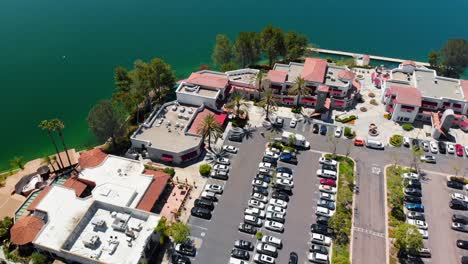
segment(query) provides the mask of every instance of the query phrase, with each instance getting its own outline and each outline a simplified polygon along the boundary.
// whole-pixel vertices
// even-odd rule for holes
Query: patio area
[[[188,196],[192,187],[190,185],[180,184],[176,184],[172,189],[171,193],[170,193],[168,198],[161,211],[160,214],[165,217],[169,220],[173,222],[179,220],[181,211]]]

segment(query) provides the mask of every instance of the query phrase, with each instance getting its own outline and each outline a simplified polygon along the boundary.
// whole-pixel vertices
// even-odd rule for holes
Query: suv
[[[277,125],[281,127],[283,127],[284,121],[284,119],[280,117],[276,117],[275,121],[276,125]]]
[[[211,173],[211,177],[215,179],[226,180],[228,180],[228,171],[222,170],[213,170]]]
[[[205,208],[211,210],[215,209],[214,208],[214,204],[212,200],[205,199],[203,198],[199,198],[194,201],[194,205],[197,207]]]
[[[310,228],[312,233],[316,233],[321,234],[326,236],[330,236],[330,237],[334,235],[334,230],[325,225],[317,224],[312,224]]]
[[[278,256],[278,252],[276,247],[262,242],[261,242],[256,245],[257,253],[259,253],[271,256],[276,258]]]
[[[446,153],[446,144],[444,142],[440,141],[438,143],[439,153],[444,154]]]
[[[458,214],[454,214],[452,217],[452,221],[455,222],[464,224],[468,224],[468,217],[467,217],[463,215]]]

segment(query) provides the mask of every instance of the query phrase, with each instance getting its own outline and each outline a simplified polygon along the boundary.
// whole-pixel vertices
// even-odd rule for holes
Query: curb
[[[386,258],[386,264],[389,264],[390,262],[389,256],[390,252],[389,251],[390,247],[390,243],[388,233],[389,226],[388,225],[388,217],[387,190],[387,174],[386,172],[388,167],[392,166],[392,164],[386,164],[388,165],[384,166],[384,194],[385,200],[384,198],[385,206],[385,238]]]
[[[350,245],[350,263],[352,263],[353,251],[354,230],[355,205],[356,197],[356,192],[353,192],[352,212],[351,225],[351,229],[350,238],[351,236]],[[350,159],[354,162],[354,166],[353,173],[354,171],[353,184],[356,186],[357,165],[357,162],[352,158],[348,156],[349,160]]]

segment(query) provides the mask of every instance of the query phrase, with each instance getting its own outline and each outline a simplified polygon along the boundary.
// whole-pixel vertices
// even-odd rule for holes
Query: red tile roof
[[[355,74],[353,72],[346,70],[342,70],[338,72],[338,78],[345,80],[353,80],[355,78]]]
[[[44,224],[41,218],[34,216],[30,215],[20,219],[13,225],[10,231],[11,241],[16,245],[24,245],[30,243],[34,240]]]
[[[390,88],[392,94],[396,95],[396,103],[408,105],[421,107],[421,93],[417,88],[411,87],[403,87],[394,85]]]
[[[267,77],[271,82],[280,83],[284,83],[286,80],[287,76],[287,72],[280,71],[276,70],[270,70],[267,75]]]
[[[460,79],[460,83],[464,98],[464,99],[468,101],[468,80],[464,80]]]
[[[70,178],[64,182],[63,186],[71,189],[75,190],[76,196],[79,197],[81,196],[87,187],[87,185],[74,177],[72,177]]]
[[[327,61],[322,59],[312,58],[306,58],[304,65],[304,68],[301,74],[301,77],[307,81],[315,82],[319,83],[323,83],[325,76],[327,65]]]
[[[149,170],[145,170],[143,174],[151,175],[153,176],[153,180],[151,184],[147,190],[139,203],[136,208],[142,210],[147,211],[151,211],[151,210],[161,194],[167,184],[167,183],[171,176],[169,174],[159,171]]]
[[[320,85],[318,88],[318,91],[323,92],[329,92],[329,86],[324,85]]]
[[[355,80],[353,80],[353,85],[356,89],[359,93],[361,89],[361,83],[359,81]]]
[[[46,186],[39,194],[29,206],[27,209],[29,211],[33,211],[37,208],[36,207],[40,202],[48,193],[51,190],[52,186]]]
[[[198,134],[197,131],[199,126],[205,117],[211,114],[215,116],[215,118],[221,126],[223,126],[227,118],[227,114],[225,113],[218,113],[211,110],[205,107],[203,111],[198,113],[197,115],[193,121],[188,131],[189,133],[194,134]]]
[[[228,83],[228,79],[227,77],[217,76],[212,74],[208,74],[192,73],[188,79],[187,82],[193,84],[207,87],[218,88],[222,88],[226,87]]]
[[[102,163],[103,160],[107,157],[107,153],[103,152],[100,148],[95,148],[88,151],[82,152],[78,161],[82,169],[87,168],[93,167],[97,166]]]

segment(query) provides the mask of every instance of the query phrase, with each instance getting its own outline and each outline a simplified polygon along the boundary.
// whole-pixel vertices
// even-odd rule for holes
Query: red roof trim
[[[149,212],[157,201],[167,184],[167,183],[171,176],[169,174],[159,171],[149,170],[145,170],[143,174],[151,175],[153,176],[153,180],[151,184],[140,201],[136,208],[140,210],[148,211]]]
[[[52,188],[52,186],[48,185],[50,186],[46,186],[39,194],[36,198],[29,206],[27,209],[29,211],[33,211],[35,210],[37,206],[40,202],[48,193]]]

